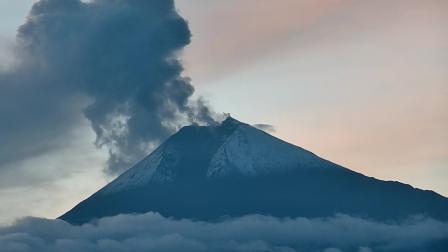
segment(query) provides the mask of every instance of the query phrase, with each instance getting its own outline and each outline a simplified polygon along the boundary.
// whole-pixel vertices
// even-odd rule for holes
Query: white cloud
[[[30,217],[20,220],[11,226],[0,228],[0,247],[5,251],[63,251],[67,252],[86,251],[270,251],[323,251],[327,252],[346,251],[417,251],[429,248],[433,251],[443,250],[448,244],[448,223],[421,217],[414,217],[400,223],[383,223],[342,215],[329,218],[309,219],[305,218],[287,219],[280,219],[268,216],[254,215],[220,221],[212,223],[188,220],[175,220],[163,217],[155,212],[138,215],[122,215],[104,218],[92,223],[75,226],[60,220],[39,219]]]

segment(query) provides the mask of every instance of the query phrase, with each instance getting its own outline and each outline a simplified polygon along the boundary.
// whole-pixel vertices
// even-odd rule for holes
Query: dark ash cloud
[[[283,251],[287,252],[302,251],[323,251],[327,252],[346,251],[366,252],[371,251],[446,251],[448,244],[448,223],[421,217],[411,218],[400,223],[381,223],[343,215],[328,218],[306,219],[308,218],[282,219],[266,216],[254,215],[211,223],[186,220],[175,220],[163,217],[154,212],[140,215],[121,215],[101,219],[93,223],[76,226],[71,225],[63,221],[33,218],[25,218],[8,227],[0,228],[0,247],[5,251],[65,251],[69,252],[86,251]]]
[[[0,164],[43,152],[62,144],[60,138],[80,121],[79,110],[89,120],[97,136],[95,144],[108,149],[110,154],[107,171],[111,173],[121,172],[147,153],[149,149],[171,134],[183,122],[194,120],[199,123],[214,123],[212,113],[202,100],[195,101],[191,99],[194,89],[188,78],[182,76],[183,67],[178,58],[180,52],[190,41],[191,35],[187,23],[176,11],[173,0],[96,0],[86,3],[79,0],[41,0],[34,4],[25,24],[20,27],[17,34],[16,65],[0,73],[0,116],[3,122],[0,127],[0,134],[3,144],[14,151],[0,149]]]

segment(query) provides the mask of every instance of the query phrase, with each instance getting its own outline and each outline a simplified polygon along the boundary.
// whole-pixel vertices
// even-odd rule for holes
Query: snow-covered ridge
[[[260,175],[281,171],[300,168],[316,166],[324,162],[314,154],[301,148],[283,141],[246,124],[242,124],[232,133],[218,150],[211,160],[207,173],[207,177],[219,177],[227,174]]]
[[[325,161],[308,151],[283,141],[249,125],[238,121],[232,118],[228,118],[218,126],[212,126],[218,134],[213,134],[213,138],[220,143],[217,150],[212,154],[200,153],[198,155],[211,155],[209,158],[210,162],[207,167],[205,176],[209,179],[220,177],[233,174],[238,174],[246,176],[263,175],[270,173],[294,169],[309,168],[321,165]],[[143,186],[152,182],[163,183],[175,181],[179,166],[183,156],[188,155],[186,148],[190,148],[189,145],[181,147],[174,142],[168,140],[148,156],[113,181],[100,191],[106,194],[122,190],[129,187]],[[194,133],[188,133],[192,140],[190,141],[200,141]],[[185,132],[175,134],[185,134]]]

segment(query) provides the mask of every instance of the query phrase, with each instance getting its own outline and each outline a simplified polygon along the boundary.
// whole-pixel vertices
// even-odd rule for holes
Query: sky
[[[396,180],[448,196],[448,131],[448,73],[445,69],[448,65],[448,2],[441,0],[419,1],[415,0],[373,1],[337,0],[320,1],[302,0],[232,0],[226,1],[176,0],[178,12],[187,20],[191,34],[191,42],[186,38],[168,49],[186,46],[179,58],[185,69],[182,75],[190,77],[191,81],[182,79],[174,72],[187,94],[167,94],[169,99],[180,98],[201,101],[200,96],[216,113],[229,112],[234,117],[244,122],[269,124],[275,127],[275,136],[312,151],[320,156],[369,176],[387,180]],[[15,218],[28,215],[51,218],[57,217],[110,181],[119,173],[111,163],[110,150],[116,151],[119,162],[127,161],[121,154],[131,151],[126,145],[114,144],[121,138],[102,138],[107,145],[98,149],[98,131],[92,130],[91,123],[106,127],[117,124],[107,124],[93,116],[87,117],[83,110],[91,97],[66,96],[66,89],[54,93],[74,102],[61,105],[60,111],[51,107],[50,124],[39,123],[47,114],[36,110],[24,125],[15,129],[23,137],[8,139],[9,132],[0,132],[8,144],[0,148],[0,197],[0,223],[9,223]],[[17,28],[24,23],[34,0],[13,1],[0,0],[0,70],[8,73],[18,65],[23,66],[16,58],[23,54],[15,48]],[[10,116],[20,110],[10,103],[0,101],[0,115]],[[177,109],[203,115],[200,105],[187,105],[176,103]],[[165,125],[150,125],[166,135],[170,132]],[[94,97],[98,92],[88,88],[74,92],[85,92]],[[25,91],[20,98],[11,97],[11,101],[26,100],[29,95]],[[145,135],[143,143],[160,140]],[[153,147],[144,145],[137,153],[148,151]],[[63,116],[68,110],[71,116],[68,122]],[[195,88],[195,93],[189,92],[189,84]],[[32,28],[21,33],[26,37]],[[46,94],[52,89],[36,91]],[[164,114],[173,117],[172,110]],[[30,130],[40,133],[27,135]]]

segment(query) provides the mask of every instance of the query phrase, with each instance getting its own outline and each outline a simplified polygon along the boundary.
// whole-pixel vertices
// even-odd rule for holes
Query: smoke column
[[[146,154],[149,150],[175,131],[181,122],[192,121],[203,124],[215,123],[212,114],[203,100],[191,100],[194,89],[188,78],[182,76],[183,68],[178,58],[182,49],[190,43],[191,34],[186,21],[177,13],[173,0],[97,0],[86,3],[79,0],[41,0],[33,6],[25,24],[20,27],[17,36],[18,47],[17,52],[18,64],[6,72],[0,72],[0,84],[3,91],[0,98],[11,111],[11,105],[21,116],[5,115],[13,125],[17,125],[17,121],[29,120],[44,132],[46,128],[52,128],[51,132],[41,133],[41,136],[55,134],[70,126],[70,109],[78,96],[87,96],[90,102],[83,112],[96,134],[95,144],[99,147],[107,148],[110,154],[106,171],[113,174],[121,172]],[[20,104],[9,97],[24,97]],[[0,115],[8,113],[0,110]],[[37,116],[38,111],[45,111]],[[17,134],[21,133],[19,128]]]

